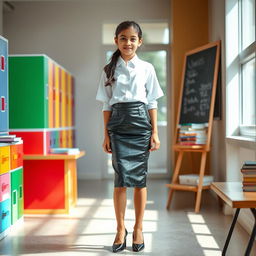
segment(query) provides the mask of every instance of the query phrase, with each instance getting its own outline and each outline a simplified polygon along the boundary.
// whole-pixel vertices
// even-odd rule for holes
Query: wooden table
[[[227,237],[222,253],[222,255],[226,255],[227,248],[231,238],[236,222],[241,208],[250,208],[251,211],[255,219],[255,221],[251,235],[249,241],[245,254],[245,256],[249,256],[251,251],[251,250],[256,234],[256,192],[243,192],[242,187],[242,183],[240,182],[215,182],[211,184],[211,189],[223,200],[231,207],[233,208],[237,208]]]
[[[40,155],[24,155],[24,214],[57,214],[61,213],[68,214],[71,208],[75,206],[77,201],[77,169],[76,160],[85,155],[85,151],[81,151],[79,154],[73,155],[56,154]]]

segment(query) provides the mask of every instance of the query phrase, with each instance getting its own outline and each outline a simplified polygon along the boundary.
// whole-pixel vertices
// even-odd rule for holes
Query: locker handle
[[[18,158],[18,154],[13,154],[13,160],[19,159]]]
[[[9,213],[9,211],[5,211],[7,212],[2,212],[2,219],[4,219]]]
[[[9,184],[7,183],[2,183],[2,192],[4,192],[9,186]]]
[[[6,110],[5,107],[6,106],[5,101],[5,97],[3,96],[1,96],[1,111],[5,111]]]
[[[22,198],[23,194],[22,185],[20,185],[19,188],[19,198]]]
[[[17,192],[15,189],[13,192],[13,205],[16,205],[17,203]]]
[[[22,157],[22,153],[20,152],[18,152],[18,158],[21,158]]]
[[[5,56],[1,55],[1,70],[4,71],[5,69]]]
[[[4,164],[7,160],[8,162],[9,157],[8,156],[6,157],[3,156],[2,159],[2,164]]]

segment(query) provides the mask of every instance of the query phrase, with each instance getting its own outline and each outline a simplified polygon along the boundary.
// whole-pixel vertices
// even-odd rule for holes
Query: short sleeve
[[[148,76],[146,84],[147,97],[148,103],[148,109],[157,108],[157,102],[156,100],[164,95],[162,90],[159,84],[154,67],[151,64],[150,66]]]
[[[103,111],[111,111],[111,104],[110,106],[109,102],[112,96],[112,87],[110,86],[105,86],[105,84],[107,80],[105,72],[103,71],[101,75],[100,82],[99,80],[98,90],[96,96],[96,100],[103,102]]]

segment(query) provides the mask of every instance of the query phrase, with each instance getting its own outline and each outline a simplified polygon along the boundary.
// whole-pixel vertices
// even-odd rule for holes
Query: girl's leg
[[[147,191],[146,187],[142,188],[134,188],[134,200],[135,214],[136,222],[135,220],[134,231],[134,238],[133,243],[138,244],[139,244],[143,243],[142,226],[143,219],[145,207],[146,207],[147,195]]]
[[[120,244],[124,242],[125,230],[125,226],[124,221],[126,205],[126,187],[115,187],[114,190],[114,196],[113,194],[115,212],[117,224],[117,232],[116,237],[114,243],[116,244]]]

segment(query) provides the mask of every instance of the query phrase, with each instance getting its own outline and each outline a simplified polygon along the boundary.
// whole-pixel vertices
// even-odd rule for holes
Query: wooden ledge
[[[23,158],[25,160],[49,160],[64,159],[62,160],[71,159],[76,159],[80,158],[86,154],[86,152],[84,151],[80,151],[80,153],[75,155],[59,154],[48,154],[46,155],[38,154],[24,155]]]
[[[177,151],[187,151],[191,152],[192,151],[197,152],[201,152],[210,151],[210,148],[206,145],[186,145],[174,144],[173,147],[174,150]]]
[[[175,183],[175,184],[173,183],[171,184],[166,184],[166,187],[172,188],[174,190],[191,191],[196,192],[198,191],[198,186],[192,185],[188,185]],[[205,189],[210,189],[210,185],[205,185],[207,186],[202,186],[203,191]]]

